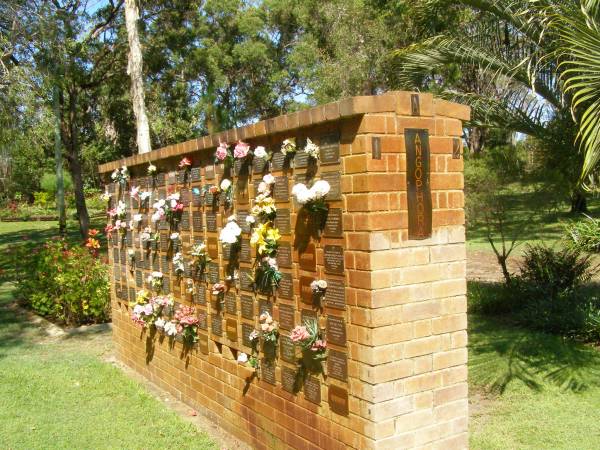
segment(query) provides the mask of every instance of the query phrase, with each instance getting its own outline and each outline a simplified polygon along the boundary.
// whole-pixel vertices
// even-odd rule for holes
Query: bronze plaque
[[[252,261],[252,254],[251,250],[250,241],[247,239],[241,239],[241,242],[239,256],[239,261],[242,262],[247,263],[251,263]]]
[[[198,346],[199,350],[202,354],[207,355],[209,354],[208,337],[207,335],[203,334],[199,334],[198,339]]]
[[[201,174],[200,167],[192,167],[190,173],[191,181],[193,182],[197,182],[201,180]]]
[[[189,231],[190,229],[190,225],[189,212],[185,211],[183,213],[182,211],[180,225],[182,231]]]
[[[191,195],[189,189],[186,188],[181,190],[180,195],[180,201],[183,205],[185,207],[189,206],[191,199]]]
[[[248,268],[240,268],[239,272],[240,288],[246,291],[254,291],[253,280],[253,273],[252,269]]]
[[[294,393],[294,389],[296,377],[296,371],[288,367],[282,367],[281,374],[282,380],[282,387],[286,392],[290,393]]]
[[[461,152],[462,142],[460,138],[454,138],[453,141],[453,147],[452,158],[455,159],[460,159],[461,157]]]
[[[135,279],[136,285],[138,288],[142,288],[143,286],[143,276],[141,270],[137,270],[135,274]]]
[[[167,198],[166,197],[166,190],[164,189],[159,189],[158,192],[158,198],[159,200]],[[163,175],[164,177],[164,174]]]
[[[124,266],[126,265],[127,253],[127,251],[123,249],[122,249],[119,254],[120,256],[120,264]]]
[[[264,173],[268,171],[268,160],[264,158],[261,158],[254,156],[252,162],[253,173],[256,174],[260,174]]]
[[[204,175],[206,180],[209,180],[214,179],[215,175],[215,169],[214,164],[210,164],[204,167]]]
[[[160,262],[158,256],[157,258],[157,254],[154,254],[152,258],[152,270],[155,271],[160,271]]]
[[[134,287],[130,287],[129,290],[129,302],[134,303],[136,299],[136,291]]]
[[[302,309],[301,312],[301,324],[304,325],[308,322],[318,321],[318,319],[316,311],[307,309]]]
[[[206,241],[206,247],[208,255],[213,259],[218,259],[219,249],[218,239],[215,237],[209,237]]]
[[[323,136],[319,139],[320,155],[320,160],[321,164],[335,164],[340,162],[340,137],[339,133],[336,133]]]
[[[113,269],[113,274],[114,278],[116,281],[120,281],[121,276],[120,275],[120,267],[117,265],[115,265]]]
[[[273,153],[271,161],[272,166],[272,170],[276,171],[279,170],[283,170],[286,166],[287,168],[287,163],[286,156],[278,150],[277,151]]]
[[[172,185],[177,183],[177,171],[169,171],[167,175],[167,183],[168,185]]]
[[[262,179],[258,178],[253,180],[253,192],[254,196],[257,196],[258,194],[258,187],[259,185],[262,181]]]
[[[254,301],[253,297],[246,295],[241,295],[240,301],[241,305],[241,312],[242,318],[250,320],[254,320]]]
[[[279,267],[288,268],[292,268],[292,250],[290,242],[280,242],[277,251],[276,259]]]
[[[324,264],[325,272],[335,274],[344,274],[344,251],[342,247],[337,245],[324,245]]]
[[[250,347],[252,346],[252,342],[250,339],[250,335],[254,330],[254,329],[253,325],[246,323],[242,323],[241,328],[242,326],[242,344],[245,346]]]
[[[202,213],[198,211],[194,211],[192,214],[193,231],[196,232],[200,232],[203,230],[202,221]]]
[[[206,288],[205,286],[201,284],[197,284],[195,288],[195,291],[193,295],[193,302],[196,304],[202,305],[206,305]]]
[[[291,234],[291,224],[290,209],[278,209],[277,212],[276,217],[274,221],[274,227],[279,229],[280,234],[284,234],[287,235]]]
[[[247,223],[246,219],[250,213],[246,210],[239,210],[236,212],[237,220],[238,224],[244,233],[250,233],[251,229],[250,224]]]
[[[306,378],[304,385],[304,395],[305,399],[311,402],[316,404],[320,404],[321,400],[321,388],[320,381],[315,377],[310,376]]]
[[[346,353],[331,349],[329,348],[327,358],[327,375],[341,381],[347,381],[348,364],[347,357]]]
[[[164,295],[165,294],[169,294],[170,292],[170,281],[169,277],[163,276],[163,287],[162,287]]]
[[[316,249],[315,244],[311,242],[306,247],[302,253],[299,253],[300,268],[304,270],[311,271],[316,271]]]
[[[289,180],[287,176],[278,176],[280,177],[275,177],[275,181],[273,189],[273,197],[275,200],[288,201],[290,196],[289,191]]]
[[[211,262],[207,264],[208,279],[210,283],[214,284],[219,282],[220,278],[219,265],[215,263]]]
[[[223,258],[223,260],[227,261],[233,258],[231,257],[235,255],[235,247],[230,244],[226,243],[221,243],[221,247],[222,249],[221,253]]]
[[[289,336],[282,335],[279,337],[280,347],[280,355],[283,361],[290,363],[296,363],[295,349],[295,345]]]
[[[279,312],[279,324],[282,329],[291,330],[295,327],[295,318],[294,307],[290,305],[284,304],[279,304],[278,310]]]
[[[340,208],[330,208],[327,213],[327,217],[324,228],[324,235],[334,237],[341,237],[343,234],[342,211]]]
[[[219,336],[222,336],[222,318],[218,313],[216,314],[212,314],[211,317],[211,328],[212,334]]]
[[[432,204],[430,184],[430,152],[428,131],[419,129],[404,129],[405,138],[407,165],[407,200],[409,225],[408,234],[409,239],[420,240],[430,238],[432,234]]]
[[[349,410],[348,391],[340,387],[333,385],[328,385],[328,401],[331,411],[336,414],[346,416],[349,414]]]
[[[345,310],[346,306],[345,297],[345,284],[341,281],[337,280],[327,279],[328,285],[325,294],[324,300],[327,307],[332,308],[338,309]]]
[[[341,200],[341,193],[342,195],[341,186],[341,176],[339,171],[335,171],[333,172],[325,172],[321,174],[321,179],[327,181],[330,186],[330,190],[326,197],[327,200]]]
[[[304,145],[301,144],[303,148],[299,148],[294,157],[294,168],[305,168],[308,166],[309,162],[309,156],[304,150]]]
[[[411,94],[411,114],[414,116],[419,116],[420,114],[420,108],[419,95],[417,94]]]
[[[346,327],[344,319],[339,317],[335,316],[328,315],[326,325],[327,340],[329,344],[330,343],[341,346],[346,346]]]
[[[313,305],[313,295],[311,285],[315,278],[306,276],[300,276],[300,294],[302,302],[308,304]]]
[[[273,361],[264,357],[261,361],[261,379],[266,382],[275,386],[276,382],[275,369],[275,365]]]
[[[166,219],[162,219],[158,222],[158,226],[159,230],[169,230],[169,224]]]
[[[273,316],[273,303],[266,299],[259,299],[259,315],[260,315],[266,312],[267,313],[272,316]]]
[[[198,312],[198,317],[199,321],[198,325],[200,329],[205,330],[207,330],[208,324],[208,319],[207,312],[202,310]]]
[[[227,319],[226,320],[226,332],[227,336],[230,341],[237,342],[238,338],[237,320],[229,318]]]
[[[168,257],[166,256],[168,255],[162,255],[160,259],[161,271],[165,274],[169,272],[169,266],[170,266]]]
[[[205,205],[210,207],[214,207],[217,203],[218,194],[214,194],[210,192],[210,190],[205,191],[204,202]]]
[[[235,293],[230,291],[225,294],[225,312],[229,314],[235,315],[237,311],[237,301]]]
[[[217,232],[217,216],[215,212],[207,212],[206,215],[206,227],[208,232]]]
[[[282,273],[282,277],[279,285],[278,292],[279,296],[285,299],[293,299],[293,280],[291,274],[287,273]]]
[[[191,192],[192,190],[192,206],[194,207],[198,207],[202,206],[202,193],[200,187],[192,187]]]
[[[159,186],[164,186],[165,184],[165,180],[166,178],[164,173],[158,173],[155,175],[156,185]],[[164,194],[163,197],[164,199]]]
[[[249,168],[250,162],[245,158],[243,159],[235,159],[233,169],[234,175],[237,176],[247,177],[249,173]]]
[[[382,158],[381,143],[381,138],[379,137],[372,137],[372,159],[377,160],[381,160]]]

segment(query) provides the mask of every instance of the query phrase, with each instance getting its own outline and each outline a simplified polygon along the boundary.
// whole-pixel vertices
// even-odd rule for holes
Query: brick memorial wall
[[[351,98],[101,165],[107,185],[111,232],[109,255],[111,270],[113,333],[119,359],[255,448],[342,449],[467,448],[467,374],[466,285],[462,142],[462,121],[469,119],[469,108],[421,94],[392,92],[383,95]],[[192,341],[178,333],[172,336],[163,328],[132,320],[144,303],[157,294],[175,303],[160,310],[167,322],[185,305],[195,318],[196,336]],[[297,184],[313,187],[324,179],[330,188],[324,199],[325,210],[303,205]],[[260,226],[278,234],[270,263],[251,237]],[[261,289],[257,263],[276,268],[280,275],[276,290]],[[319,349],[302,349],[296,326],[315,324]],[[239,157],[249,148],[248,156],[215,164],[215,153],[226,143]],[[277,212],[266,218],[254,208],[268,196]],[[162,199],[175,206],[158,211],[155,204]],[[289,144],[295,143],[296,152],[282,153],[282,145]],[[307,147],[318,153],[317,160],[304,151]],[[232,229],[236,243],[221,242],[230,238]],[[276,343],[263,346],[269,335]],[[206,257],[196,254],[203,245]],[[327,288],[314,290],[317,281]]]

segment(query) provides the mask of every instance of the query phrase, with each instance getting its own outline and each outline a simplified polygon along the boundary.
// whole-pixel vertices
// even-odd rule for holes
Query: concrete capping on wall
[[[376,113],[395,112],[400,115],[411,115],[411,96],[416,93],[403,91],[393,91],[377,96],[357,96],[265,120],[252,124],[157,149],[145,154],[140,154],[99,165],[99,173],[111,172],[122,165],[133,166],[215,147],[221,142],[231,143],[240,140],[262,137],[269,134],[287,132],[323,123],[368,113]],[[470,119],[470,107],[440,99],[435,99],[432,94],[420,93],[420,117],[439,116],[467,121]]]

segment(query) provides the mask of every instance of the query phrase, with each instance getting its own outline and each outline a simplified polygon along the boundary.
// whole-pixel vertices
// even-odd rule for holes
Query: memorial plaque
[[[273,171],[282,170],[287,167],[288,160],[287,160],[285,155],[279,151],[277,151],[273,153],[271,161],[272,169]]]
[[[152,258],[152,270],[155,271],[160,271],[160,262],[158,257],[155,253]]]
[[[120,258],[120,264],[124,266],[126,265],[127,251],[123,249],[122,249],[119,254]]]
[[[113,232],[111,236],[111,242],[113,246],[118,246],[118,244],[119,236],[117,232]]]
[[[192,182],[199,182],[201,179],[201,172],[200,167],[192,167],[190,171],[190,178]]]
[[[235,186],[235,200],[239,203],[245,204],[248,203],[249,197],[247,178],[239,178]]]
[[[252,165],[253,173],[256,174],[260,174],[264,173],[268,171],[268,161],[267,159],[254,156],[252,161]]]
[[[169,230],[169,224],[167,220],[166,219],[162,219],[158,222],[158,226],[159,230]]]
[[[248,239],[241,239],[241,242],[239,256],[239,261],[242,262],[247,263],[251,263],[252,261],[252,256],[250,242]]]
[[[108,192],[112,194],[114,194],[117,190],[117,183],[109,183],[107,186]]]
[[[346,353],[331,349],[328,350],[327,365],[327,375],[341,381],[347,381],[347,368],[348,364],[347,357]]]
[[[299,257],[300,267],[303,270],[312,271],[316,271],[316,249],[315,244],[311,242],[306,247],[303,252],[299,253]]]
[[[163,276],[163,284],[162,289],[164,294],[168,294],[171,292],[170,287],[170,281],[169,277],[167,277]]]
[[[272,317],[273,315],[273,303],[266,299],[259,299],[259,315],[261,315],[266,312],[267,313]]]
[[[158,198],[159,200],[164,199],[166,199],[166,190],[164,189],[159,189],[158,192]]]
[[[343,232],[342,211],[340,208],[329,208],[326,221],[324,228],[324,235],[332,237],[339,237],[343,236]]]
[[[280,345],[280,355],[283,361],[290,363],[296,363],[296,356],[295,345],[289,337],[284,335],[280,335],[279,339]]]
[[[280,242],[277,251],[276,259],[279,267],[288,268],[292,268],[292,250],[290,242]]]
[[[196,304],[202,305],[206,305],[206,288],[205,286],[201,284],[197,284],[195,288],[195,290],[193,294],[193,302]]]
[[[406,177],[407,181],[408,234],[409,239],[420,240],[430,238],[432,234],[432,204],[430,182],[430,152],[428,131],[416,129],[404,129],[407,165]]]
[[[212,334],[216,335],[217,336],[222,336],[222,317],[218,314],[212,314],[211,317],[211,328]]]
[[[180,226],[182,231],[189,231],[190,229],[190,223],[189,212],[185,211],[181,213],[181,215]]]
[[[294,157],[294,168],[298,169],[299,168],[305,168],[308,166],[309,162],[309,155],[304,151],[304,147],[300,148],[299,148]]]
[[[289,201],[290,197],[289,190],[289,181],[287,176],[278,176],[280,177],[275,177],[275,181],[273,191],[273,198],[276,200],[285,201]]]
[[[277,212],[276,217],[274,221],[274,227],[279,229],[280,234],[288,235],[291,234],[291,226],[290,209],[278,209]]]
[[[233,170],[234,168],[234,175],[238,176],[239,177],[247,177],[249,174],[250,170],[250,166],[252,162],[245,158],[246,159],[236,159],[234,165]]]
[[[208,337],[208,336],[203,334],[199,334],[198,339],[198,346],[199,350],[202,354],[207,355],[209,354]]]
[[[288,367],[283,367],[281,371],[282,380],[282,387],[286,392],[294,394],[294,389],[296,377],[296,371]]]
[[[215,237],[209,237],[206,241],[206,247],[208,255],[213,259],[217,259],[218,258],[219,250],[219,242],[217,238]]]
[[[247,218],[249,214],[247,210],[239,210],[236,212],[237,220],[238,224],[244,233],[250,233],[251,229],[250,224],[247,223],[246,218]]]
[[[216,213],[212,212],[207,212],[206,215],[206,228],[208,232],[217,232],[217,217]]]
[[[214,194],[209,191],[211,190],[206,190],[204,197],[204,204],[209,207],[214,207],[218,206],[218,194]]]
[[[189,173],[187,169],[183,169],[185,170],[179,170],[177,173],[177,183],[180,184],[185,184],[189,179]]]
[[[193,264],[192,262],[188,260],[184,260],[184,276],[188,278],[192,278],[193,274]]]
[[[342,195],[341,186],[341,176],[339,171],[335,171],[333,172],[325,172],[321,174],[321,179],[327,181],[330,185],[330,190],[326,197],[327,200],[341,200],[341,193]]]
[[[115,280],[118,281],[121,279],[120,271],[120,267],[117,265],[115,265],[113,269],[113,275]]]
[[[237,321],[234,319],[230,318],[226,319],[226,333],[229,340],[233,342],[237,342],[238,338],[238,334]]]
[[[288,273],[283,272],[282,275],[278,290],[278,294],[281,298],[288,299],[293,299],[293,282],[292,275]]]
[[[208,280],[211,284],[217,283],[221,280],[220,279],[219,265],[215,263],[211,262],[207,264]]]
[[[252,342],[250,338],[250,334],[254,331],[254,327],[250,324],[246,323],[242,323],[241,328],[242,326],[242,344],[247,347],[251,347],[252,346]]]
[[[136,300],[136,290],[134,287],[130,287],[129,290],[129,302],[134,303]]]
[[[313,292],[311,287],[311,283],[315,280],[313,277],[301,276],[299,286],[300,284],[300,294],[302,302],[306,304],[312,305],[314,301],[313,296]]]
[[[304,325],[308,322],[318,321],[317,313],[313,310],[303,309],[301,311],[301,324]]]
[[[311,402],[316,404],[320,404],[321,400],[321,388],[320,381],[314,377],[310,376],[306,378],[304,385],[304,395],[305,399]]]
[[[168,257],[166,256],[168,255],[161,255],[160,260],[161,271],[164,273],[168,273],[169,271],[169,266],[170,266]]]
[[[159,173],[155,175],[155,178],[156,186],[164,186],[165,184],[165,178],[166,178],[164,173]],[[163,197],[161,198],[164,198],[164,194]]]
[[[328,401],[331,411],[336,414],[346,416],[349,414],[349,410],[348,391],[340,387],[330,384],[328,387]]]
[[[419,116],[420,114],[420,109],[419,94],[411,94],[411,114],[414,116]]]
[[[342,247],[337,245],[324,245],[324,264],[325,272],[335,274],[344,274],[344,251]]]
[[[143,286],[143,275],[141,271],[142,270],[137,270],[135,274],[135,279],[136,285],[138,288],[142,288]]]
[[[222,243],[222,253],[223,259],[228,261],[230,260],[234,261],[236,258],[236,253],[238,253],[238,249],[241,248],[236,245],[232,245],[227,243]]]
[[[254,289],[253,277],[253,273],[252,269],[248,268],[240,268],[239,271],[240,288],[245,291],[253,291]]]
[[[113,248],[113,264],[118,264],[120,260],[119,251],[119,249],[117,248]]]
[[[191,194],[189,189],[185,188],[180,190],[180,201],[183,205],[185,207],[189,206],[191,199]]]
[[[199,320],[198,327],[203,330],[207,330],[208,324],[208,319],[207,312],[202,310],[198,312],[198,318]]]
[[[235,293],[230,291],[230,292],[225,293],[225,312],[229,314],[235,315],[237,311],[237,301]]]
[[[169,171],[167,175],[167,184],[170,185],[176,184],[178,180],[177,171]]]
[[[203,230],[202,221],[202,213],[198,211],[194,211],[192,214],[192,218],[193,230],[195,232],[200,232]]]
[[[346,346],[346,327],[344,319],[339,317],[335,316],[328,315],[326,324],[327,342],[329,343],[341,346]]]
[[[340,137],[339,133],[336,133],[323,136],[319,139],[320,155],[320,164],[335,164],[340,162]]]
[[[262,181],[262,179],[258,178],[253,180],[253,192],[254,196],[257,196],[258,194],[258,187]]]
[[[278,308],[279,312],[279,322],[280,328],[288,330],[292,330],[295,326],[295,316],[294,307],[291,305],[283,304],[279,304]]]
[[[250,320],[254,320],[254,301],[253,297],[246,295],[241,295],[240,301],[241,305],[241,312],[242,318]]]
[[[325,294],[324,300],[327,307],[332,308],[338,309],[345,310],[346,306],[345,295],[345,284],[341,281],[337,280],[327,279],[328,285]]]
[[[132,208],[137,209],[141,208],[140,207],[140,205],[139,198],[135,197],[131,198],[131,204]]]
[[[372,144],[371,142],[372,148],[372,159],[375,160],[381,160],[382,158],[381,145],[381,138],[379,137],[372,137]]]
[[[273,361],[264,357],[261,362],[260,371],[261,369],[261,379],[266,382],[275,386],[276,382],[275,369],[275,365]]]
[[[206,180],[209,180],[214,179],[215,175],[215,169],[214,164],[210,164],[204,167],[204,176]]]

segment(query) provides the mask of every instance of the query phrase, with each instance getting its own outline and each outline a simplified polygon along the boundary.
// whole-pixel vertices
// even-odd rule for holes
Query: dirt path
[[[474,250],[467,253],[467,279],[470,280],[493,281],[502,281],[503,277],[501,269],[493,252],[478,250]],[[509,259],[508,267],[510,272],[517,272],[520,258],[516,257]]]

